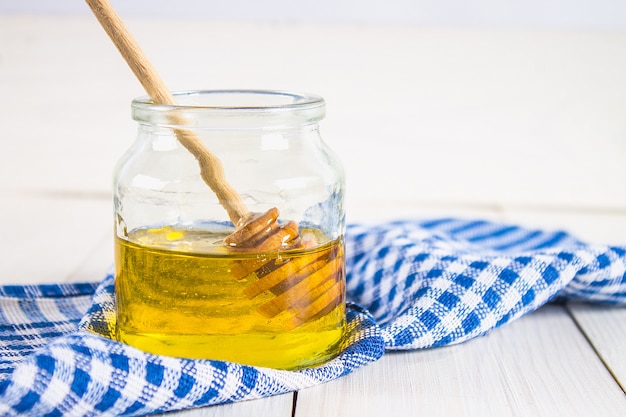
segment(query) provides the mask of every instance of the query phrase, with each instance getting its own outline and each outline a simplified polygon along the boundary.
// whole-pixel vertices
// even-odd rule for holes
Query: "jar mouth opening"
[[[321,120],[325,113],[325,102],[323,98],[313,94],[274,90],[192,90],[172,93],[177,104],[156,104],[147,96],[135,98],[131,104],[132,118],[141,123],[169,126],[208,128],[215,127],[227,128],[234,127],[243,128],[247,127],[262,128],[310,124]],[[171,116],[175,113],[183,118]]]
[[[162,104],[156,104],[147,96],[139,97],[133,100],[133,105],[141,106],[145,105],[155,108],[171,109],[190,108],[197,109],[243,111],[281,109],[285,110],[306,107],[316,107],[325,105],[322,97],[313,94],[274,90],[191,90],[172,92],[177,104],[172,105]]]

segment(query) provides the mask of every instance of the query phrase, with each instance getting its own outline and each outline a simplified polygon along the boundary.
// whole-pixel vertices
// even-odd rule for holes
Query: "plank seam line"
[[[298,391],[294,391],[293,394],[292,404],[291,417],[295,417],[296,413],[296,407],[297,403]]]
[[[607,362],[599,351],[596,346],[584,330],[582,326],[576,318],[570,309],[568,304],[566,304],[565,309],[570,317],[573,321],[575,325],[583,336],[596,355],[602,363],[622,392],[626,395],[626,385],[622,384]]]

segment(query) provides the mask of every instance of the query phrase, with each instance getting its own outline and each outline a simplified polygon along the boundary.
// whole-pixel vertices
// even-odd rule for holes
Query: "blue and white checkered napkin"
[[[531,311],[556,298],[626,305],[626,248],[585,244],[562,232],[547,232],[480,221],[442,219],[428,222],[400,221],[374,226],[350,225],[347,232],[348,332],[340,355],[325,365],[300,371],[281,371],[210,360],[188,360],[147,354],[112,340],[114,311],[113,278],[110,274],[101,284],[80,284],[0,287],[0,416],[24,416],[141,415],[263,397],[297,390],[337,378],[380,358],[386,350],[427,348],[459,343],[484,334]]]

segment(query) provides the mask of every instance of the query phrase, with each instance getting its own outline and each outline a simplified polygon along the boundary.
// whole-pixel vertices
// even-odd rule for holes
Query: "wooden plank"
[[[108,249],[104,249],[103,243],[106,236],[112,236],[112,210],[110,200],[104,199],[69,197],[57,197],[44,194],[36,195],[15,195],[4,193],[5,200],[0,207],[0,215],[4,220],[1,230],[3,237],[0,241],[0,250],[2,262],[0,262],[0,284],[24,284],[83,280],[96,281],[101,279],[112,260],[112,244],[108,245]]]
[[[566,416],[570,417],[623,416],[626,409],[626,397],[562,306],[549,305],[536,312],[496,330],[489,335],[457,346],[418,351],[386,354],[380,361],[344,378],[299,392],[295,417],[343,416],[376,417],[384,415],[423,416],[500,416]]]
[[[626,393],[626,341],[626,308],[578,303],[569,303],[567,307],[570,312],[600,357],[621,386]]]
[[[351,223],[374,224],[402,219],[413,220],[424,220],[441,218],[482,219],[497,222],[503,222],[501,208],[496,204],[473,204],[465,202],[440,202],[416,199],[411,199],[410,195],[406,198],[383,198],[379,199],[365,198],[352,198],[348,195],[346,205],[347,221]]]
[[[220,405],[163,414],[159,415],[170,417],[268,417],[292,417],[293,395],[291,392],[286,394],[254,400]]]
[[[114,230],[111,222],[111,227],[107,230],[101,233],[98,240],[91,246],[87,248],[88,250],[85,256],[77,266],[67,277],[66,281],[71,282],[95,282],[100,281],[105,278],[106,274],[112,269],[114,260],[113,257],[113,242]]]

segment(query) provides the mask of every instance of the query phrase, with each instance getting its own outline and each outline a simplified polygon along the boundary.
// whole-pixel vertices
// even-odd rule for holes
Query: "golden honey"
[[[342,239],[326,242],[320,232],[313,230],[301,230],[302,239],[309,241],[306,249],[267,253],[235,252],[222,245],[226,233],[197,229],[164,227],[131,231],[127,239],[115,237],[116,275],[117,336],[120,341],[151,353],[180,357],[225,360],[251,365],[283,369],[296,369],[321,363],[336,355],[345,329],[345,297],[344,248]]]

